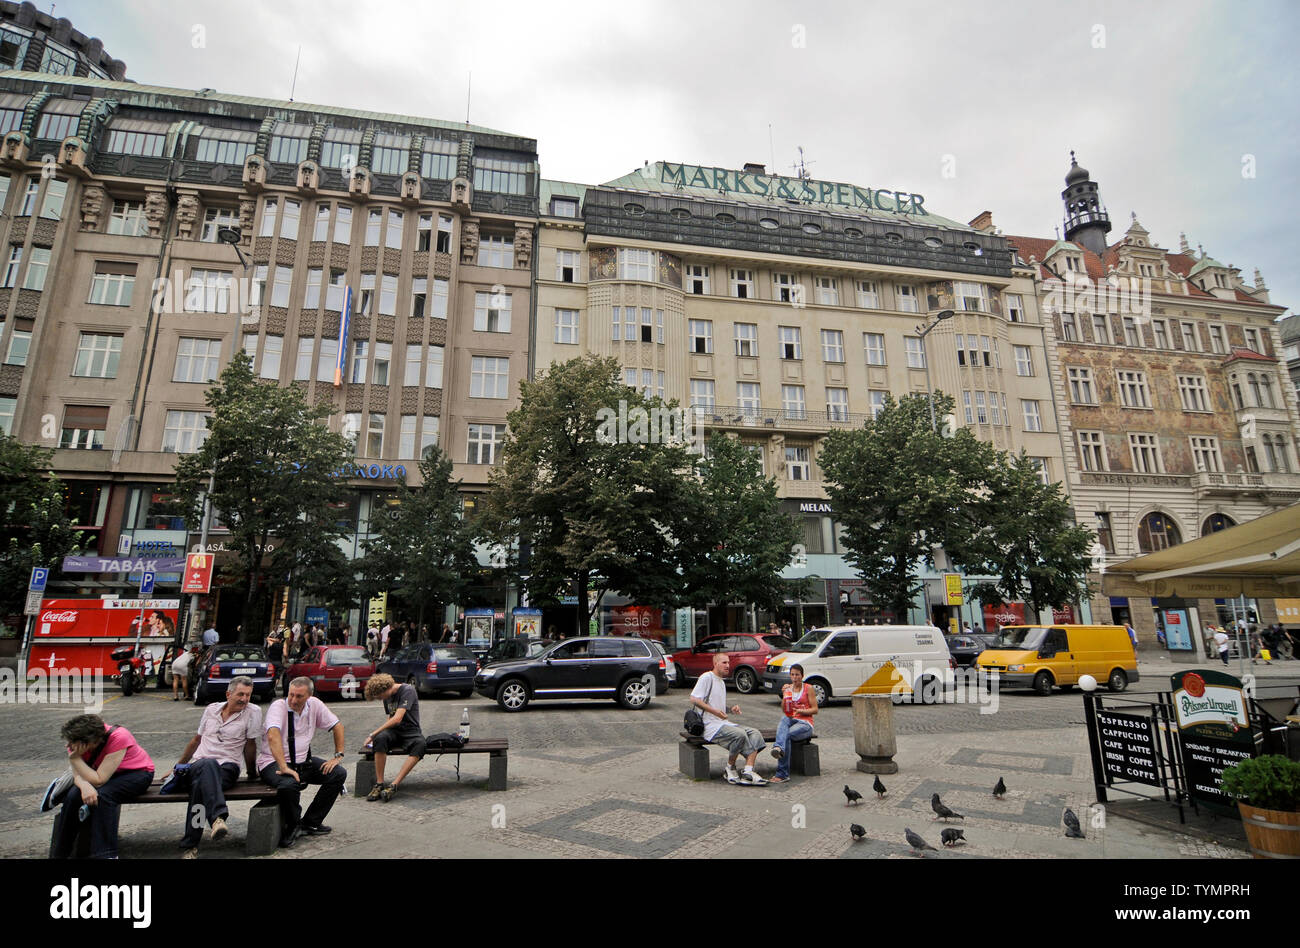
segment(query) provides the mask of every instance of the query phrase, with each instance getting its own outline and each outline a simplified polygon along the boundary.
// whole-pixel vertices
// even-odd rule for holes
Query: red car
[[[311,646],[301,659],[287,666],[282,679],[283,691],[287,695],[289,681],[297,677],[307,677],[313,681],[315,695],[323,698],[327,695],[341,695],[346,698],[363,698],[365,685],[374,673],[375,667],[363,647],[354,645]]]
[[[669,658],[676,666],[677,685],[687,687],[705,672],[712,671],[714,656],[722,651],[730,656],[731,681],[740,693],[749,694],[757,690],[767,663],[772,656],[788,650],[791,643],[785,636],[765,632],[757,634],[727,634],[710,636],[703,639],[693,648],[673,653]]]

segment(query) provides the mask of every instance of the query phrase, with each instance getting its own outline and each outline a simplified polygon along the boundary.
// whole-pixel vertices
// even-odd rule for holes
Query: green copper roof
[[[1188,274],[1189,279],[1197,274],[1202,270],[1210,268],[1217,268],[1227,270],[1227,266],[1208,256],[1202,256],[1198,262],[1191,269]]]
[[[804,207],[881,221],[897,221],[971,232],[971,227],[938,215],[925,206],[923,195],[901,189],[868,187],[767,174],[659,161],[604,183],[604,187],[668,194],[680,194],[717,201],[722,200],[776,208]]]
[[[1058,251],[1062,249],[1079,253],[1085,252],[1082,247],[1072,242],[1064,240],[1057,240],[1046,253],[1043,259],[1045,260],[1049,258]]]
[[[540,204],[543,214],[549,213],[551,197],[570,197],[578,199],[581,204],[589,185],[570,182],[542,179],[540,193]]]

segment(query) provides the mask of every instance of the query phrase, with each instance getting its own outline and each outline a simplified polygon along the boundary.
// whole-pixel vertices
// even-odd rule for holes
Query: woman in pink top
[[[121,803],[145,792],[153,781],[154,763],[126,728],[118,726],[110,727],[97,715],[79,715],[66,723],[60,731],[65,742],[75,783],[64,799],[59,824],[51,854],[53,858],[68,858],[73,855],[79,833],[90,832],[90,857],[107,859],[117,858],[117,839]]]
[[[789,779],[791,741],[807,739],[813,732],[813,716],[819,711],[814,690],[803,682],[803,666],[794,663],[789,669],[791,683],[782,687],[782,704],[783,716],[778,728],[771,754],[778,759],[777,771],[769,782],[780,783]]]

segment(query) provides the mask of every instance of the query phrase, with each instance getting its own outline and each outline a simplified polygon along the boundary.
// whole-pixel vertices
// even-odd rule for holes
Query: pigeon
[[[1007,790],[1006,786],[1002,778],[1000,777],[992,792],[995,798],[1001,799],[1005,794]]]
[[[848,785],[845,785],[843,791],[846,798],[846,806],[860,802],[861,798],[861,794],[855,790],[851,789]]]
[[[940,797],[938,793],[933,793],[931,800],[931,806],[936,815],[936,818],[948,819],[953,818],[964,819],[964,816],[951,810],[940,801]]]
[[[906,840],[912,849],[912,853],[916,854],[925,850],[937,851],[909,828],[905,830],[905,836]]]
[[[850,825],[850,830],[851,836],[854,842],[860,841],[865,838],[866,832],[864,828],[858,824],[854,823]]]
[[[942,844],[947,847],[953,847],[958,841],[965,842],[964,831],[956,828],[944,828],[941,833]]]
[[[1068,838],[1085,838],[1078,818],[1072,809],[1067,807],[1064,812],[1063,819],[1065,826],[1065,836]]]
[[[877,775],[874,780],[873,787],[874,792],[876,792],[879,798],[883,798],[887,792],[887,790],[885,786]]]

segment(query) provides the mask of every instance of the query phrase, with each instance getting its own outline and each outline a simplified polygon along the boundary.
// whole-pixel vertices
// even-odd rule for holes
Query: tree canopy
[[[63,557],[77,551],[82,541],[82,531],[76,529],[67,513],[62,481],[48,473],[51,451],[35,446],[26,445],[7,435],[0,435],[0,615],[13,615],[23,611],[31,570],[37,566],[57,570]]]

